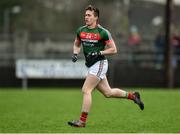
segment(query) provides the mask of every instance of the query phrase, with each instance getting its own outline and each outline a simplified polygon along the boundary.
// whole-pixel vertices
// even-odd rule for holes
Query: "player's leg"
[[[108,98],[112,97],[123,98],[127,98],[128,94],[127,92],[118,88],[114,88],[112,89],[109,84],[105,75],[104,79],[101,80],[98,84],[96,88],[106,97]]]
[[[82,112],[80,116],[80,119],[77,121],[68,122],[69,125],[76,127],[85,127],[86,120],[88,115],[88,113],[90,109],[92,101],[92,97],[91,94],[94,88],[96,87],[100,80],[99,79],[97,76],[90,74],[88,74],[85,81],[83,86],[82,89],[83,97],[82,108]]]
[[[96,87],[100,80],[99,80],[97,76],[90,74],[89,73],[86,79],[82,88],[83,98],[82,110],[83,112],[87,112],[88,113],[90,109],[92,100],[91,94],[94,88]]]
[[[144,105],[140,98],[140,94],[137,92],[133,93],[131,92],[127,92],[121,89],[117,88],[112,88],[110,87],[107,79],[105,75],[104,79],[101,80],[98,84],[96,88],[106,97],[111,98],[109,97],[118,98],[124,98],[132,100],[137,104],[138,104],[142,111],[144,109]]]

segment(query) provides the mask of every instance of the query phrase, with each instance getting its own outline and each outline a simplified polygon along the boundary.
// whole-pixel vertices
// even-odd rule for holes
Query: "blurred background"
[[[36,86],[47,87],[57,87],[61,86],[66,87],[81,87],[84,80],[84,73],[76,77],[79,72],[84,72],[83,56],[81,52],[79,57],[80,61],[78,66],[75,67],[71,60],[73,42],[76,35],[75,33],[78,27],[84,24],[84,10],[86,6],[90,4],[94,5],[100,9],[100,24],[110,31],[116,43],[118,50],[118,54],[114,56],[108,57],[110,62],[109,66],[108,77],[111,86],[126,87],[168,87],[168,83],[170,80],[170,87],[180,87],[180,37],[179,33],[180,29],[180,0],[171,0],[169,13],[167,10],[167,0],[1,0],[0,3],[0,87],[32,87]],[[165,58],[168,50],[166,48],[169,43],[171,47],[170,63]],[[169,36],[167,36],[166,25],[169,24],[170,32]],[[165,37],[170,37],[167,41]],[[170,64],[167,69],[166,64]]]

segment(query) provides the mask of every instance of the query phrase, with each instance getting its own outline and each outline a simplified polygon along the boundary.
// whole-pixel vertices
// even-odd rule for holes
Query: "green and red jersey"
[[[110,32],[106,29],[99,25],[96,26],[98,27],[91,29],[87,27],[89,26],[83,26],[79,28],[78,27],[77,34],[77,41],[78,39],[81,43],[83,47],[84,56],[85,56],[86,63],[85,63],[88,68],[98,61],[106,59],[105,56],[101,55],[94,59],[91,59],[87,58],[87,55],[92,52],[96,52],[103,51],[105,49],[105,45],[109,42],[113,40],[112,39]]]

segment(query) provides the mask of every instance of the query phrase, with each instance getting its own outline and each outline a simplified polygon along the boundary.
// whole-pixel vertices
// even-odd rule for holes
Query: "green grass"
[[[4,89],[0,90],[0,133],[59,133],[104,133],[102,132],[111,133],[121,133],[119,132],[128,133],[134,132],[149,133],[180,132],[180,90],[152,89],[140,90],[143,99],[145,104],[145,110],[141,111],[133,102],[123,99],[109,99],[105,98],[97,91],[93,91],[93,104],[88,118],[87,127],[85,128],[73,128],[67,125],[67,121],[78,119],[80,114],[82,97],[80,89],[78,90],[69,89],[63,88],[65,89],[29,89],[26,91],[22,91],[21,89],[13,90],[6,90]]]

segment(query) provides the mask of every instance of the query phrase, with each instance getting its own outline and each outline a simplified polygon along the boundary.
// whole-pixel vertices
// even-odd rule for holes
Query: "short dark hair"
[[[88,11],[86,10],[94,11],[94,16],[97,16],[99,19],[99,13],[100,15],[99,10],[99,9],[91,5],[88,5],[85,10]]]

